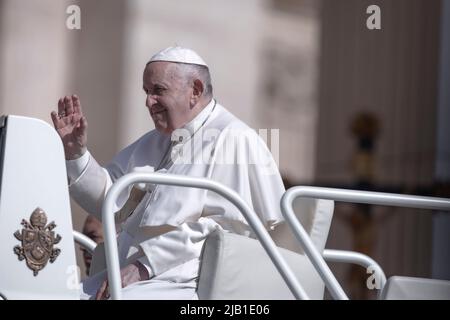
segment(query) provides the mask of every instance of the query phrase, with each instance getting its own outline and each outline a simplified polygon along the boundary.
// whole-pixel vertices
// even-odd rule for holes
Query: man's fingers
[[[52,121],[55,128],[58,129],[59,119],[57,113],[54,111],[52,111],[51,114]]]
[[[106,294],[107,284],[107,280],[105,280],[102,284],[100,288],[99,289],[96,294],[96,298],[94,299],[98,300],[102,299]]]
[[[76,95],[72,95],[73,105],[73,112],[76,114],[82,115],[82,111],[80,101],[78,96]]]
[[[104,299],[106,295],[107,291],[108,284],[107,280],[105,280],[100,291],[99,298],[97,299],[101,300],[99,299]]]
[[[58,114],[61,114],[65,112],[64,101],[63,97],[62,99],[61,97],[58,102]]]
[[[83,116],[80,121],[80,130],[83,132],[85,132],[88,126],[87,121],[87,119]]]
[[[106,289],[107,283],[106,279],[102,284],[97,292],[96,296],[96,300],[100,300],[103,294]]]
[[[72,97],[66,96],[65,101],[65,112],[66,116],[72,115],[74,110],[73,104]]]
[[[86,135],[87,129],[87,121],[85,117],[81,117],[81,119],[80,117],[78,122],[77,120],[77,125],[75,129],[76,131],[77,136],[81,136]],[[75,115],[74,118],[79,117],[79,115]]]

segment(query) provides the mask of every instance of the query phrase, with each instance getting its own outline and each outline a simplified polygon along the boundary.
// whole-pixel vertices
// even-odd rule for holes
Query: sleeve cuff
[[[82,174],[85,170],[89,162],[90,156],[90,155],[89,151],[86,151],[81,157],[73,160],[66,160],[67,175],[69,179],[69,184],[70,184],[77,180]]]
[[[154,273],[151,267],[150,268],[150,263],[147,257],[144,254],[144,256],[138,259],[137,259],[146,269],[149,275],[149,279],[152,279],[150,278],[154,277]]]

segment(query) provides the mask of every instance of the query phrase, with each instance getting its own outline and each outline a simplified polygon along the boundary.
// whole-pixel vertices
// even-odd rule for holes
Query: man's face
[[[94,218],[90,217],[88,217],[84,225],[83,230],[83,234],[90,238],[91,239],[98,244],[102,242],[103,242],[103,235],[102,226],[100,221]],[[92,259],[92,256],[86,249],[82,248],[83,256],[87,272],[89,272],[90,267]]]
[[[181,127],[193,118],[192,113],[193,113],[191,104],[192,90],[174,63],[166,62],[152,62],[146,66],[143,76],[143,88],[146,94],[146,105],[154,122],[156,129],[162,133],[166,134],[170,134],[176,129]]]

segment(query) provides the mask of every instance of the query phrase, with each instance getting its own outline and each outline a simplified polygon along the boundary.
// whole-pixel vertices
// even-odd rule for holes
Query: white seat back
[[[334,210],[334,201],[328,200],[320,200],[308,198],[297,198],[292,205],[297,218],[300,222],[305,230],[310,236],[312,241],[317,249],[321,252],[324,250],[331,224]],[[277,245],[286,249],[303,254],[303,250],[297,240],[294,236],[291,229],[286,223],[282,223],[270,234]]]
[[[247,299],[251,300],[262,299],[294,299],[294,297],[259,241],[246,237],[218,230],[208,236],[203,249],[198,287],[198,292],[199,299]],[[302,223],[313,239],[314,243],[322,252],[327,238],[333,213],[334,201],[304,199],[296,205],[296,211]],[[295,274],[309,297],[313,299],[323,299],[324,291],[324,284],[319,275],[307,257],[303,254],[280,248],[280,252]],[[273,237],[278,246],[299,248],[294,239],[285,234],[292,234],[286,225],[280,225],[274,229]]]
[[[0,296],[5,299],[79,299],[79,278],[75,255],[74,239],[72,233],[72,222],[63,147],[59,137],[51,126],[40,120],[16,116],[0,117],[0,141],[1,147],[0,166],[0,256],[2,261],[0,265]],[[35,214],[35,219],[31,221],[30,216],[38,208],[42,209],[41,214]],[[47,228],[52,221],[57,227]],[[21,224],[24,218],[26,225]],[[43,221],[44,213],[47,221]],[[53,262],[46,259],[52,257]],[[40,225],[45,222],[45,226]]]
[[[406,277],[394,276],[389,278],[381,293],[381,299],[384,300],[450,300],[450,281],[446,280],[428,279],[424,278]]]
[[[221,230],[216,230],[207,238],[202,256],[202,260],[199,279],[198,292],[199,299],[206,300],[279,300],[294,299],[294,297],[262,246],[257,240],[235,234],[225,232]],[[323,299],[324,285],[313,266],[305,255],[299,254],[280,248],[280,252],[295,274],[309,297],[313,299]]]

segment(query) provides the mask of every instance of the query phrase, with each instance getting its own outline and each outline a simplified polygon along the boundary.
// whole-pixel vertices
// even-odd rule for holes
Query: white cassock
[[[107,191],[115,180],[139,167],[151,166],[157,171],[187,176],[210,178],[236,191],[258,215],[268,229],[281,221],[280,200],[285,190],[276,164],[265,143],[258,134],[212,99],[195,119],[169,136],[163,135],[156,130],[152,130],[118,153],[110,164],[103,169],[88,152],[77,160],[67,161],[70,194],[85,210],[101,220],[101,206]],[[123,297],[133,299],[195,299],[201,250],[206,237],[217,228],[243,235],[252,236],[252,232],[239,210],[227,200],[213,192],[200,189],[158,185],[148,192],[128,219],[123,223],[119,237],[119,257],[122,268],[137,259],[145,265],[151,276],[151,280],[135,283],[123,289]],[[104,278],[104,273],[86,279],[83,289],[87,297],[93,295]],[[131,187],[121,195],[116,204],[119,210],[128,198]]]

